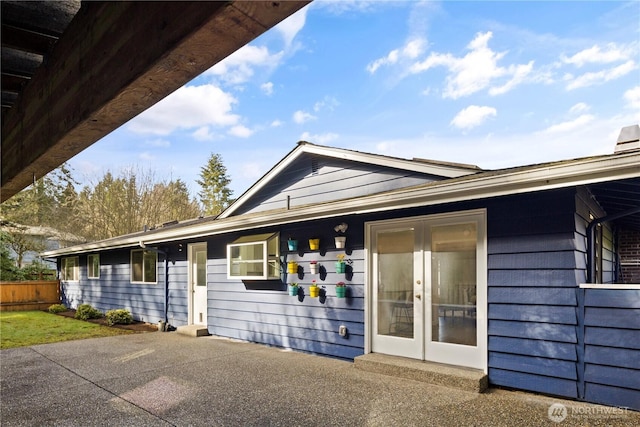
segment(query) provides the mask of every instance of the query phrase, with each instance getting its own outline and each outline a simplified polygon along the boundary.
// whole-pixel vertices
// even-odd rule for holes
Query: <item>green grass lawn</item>
[[[14,311],[12,312],[0,312],[0,349],[4,349],[88,338],[112,336],[133,333],[132,331],[112,328],[61,316],[42,311]]]

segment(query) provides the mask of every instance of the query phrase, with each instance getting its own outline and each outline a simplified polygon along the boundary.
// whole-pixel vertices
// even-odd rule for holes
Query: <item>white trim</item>
[[[640,284],[581,284],[578,286],[582,289],[597,289],[618,290],[640,290]]]
[[[297,147],[261,178],[224,211],[217,217],[220,219],[228,217],[272,180],[299,157],[304,154],[312,154],[346,160],[405,170],[449,178],[453,178],[481,172],[481,169],[470,165],[459,165],[444,163],[411,160],[349,150],[312,144],[307,142],[299,142]]]
[[[374,260],[372,244],[374,231],[399,229],[415,226],[419,233],[415,238],[418,246],[421,250],[419,263],[423,282],[419,288],[422,295],[421,301],[425,304],[430,304],[426,286],[429,281],[427,277],[431,275],[429,242],[423,240],[425,231],[435,226],[471,223],[477,224],[476,255],[477,259],[476,272],[477,303],[476,308],[476,346],[465,346],[448,343],[432,343],[430,337],[430,321],[427,321],[428,311],[416,315],[422,318],[421,323],[426,329],[416,326],[414,340],[401,339],[386,336],[376,343],[382,343],[382,352],[405,357],[416,357],[418,350],[422,355],[422,359],[468,367],[488,373],[488,246],[487,209],[476,209],[397,218],[365,222],[365,301],[365,339],[364,354],[372,352],[376,332],[374,327],[377,321],[374,317],[376,313],[374,297],[374,279],[370,276],[375,274]],[[423,352],[430,346],[432,353],[428,356]],[[414,293],[418,291],[414,284]]]
[[[101,268],[100,259],[100,254],[98,253],[89,253],[91,254],[87,254],[87,278],[93,280],[100,279]],[[91,257],[98,257],[98,272],[97,276],[91,276],[90,274],[92,267]]]
[[[152,251],[142,248],[132,248],[130,251],[130,262],[129,266],[130,272],[130,284],[151,285],[158,285],[158,251]],[[155,282],[150,282],[144,281],[145,274],[144,265],[144,261],[146,253],[153,253],[155,257]],[[137,281],[133,280],[133,253],[138,251],[142,252],[142,281]]]
[[[138,246],[141,241],[147,244],[154,244],[244,230],[270,225],[274,226],[302,221],[417,207],[428,206],[536,191],[640,177],[640,153],[635,152],[581,159],[569,162],[560,162],[484,173],[366,196],[323,203],[316,203],[288,209],[282,209],[210,220],[192,225],[127,236],[45,252],[43,256],[52,257],[89,251]]]

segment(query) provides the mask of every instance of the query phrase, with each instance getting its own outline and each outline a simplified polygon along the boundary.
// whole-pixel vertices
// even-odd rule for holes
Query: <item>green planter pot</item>
[[[289,291],[289,295],[292,296],[297,296],[298,294],[298,286],[290,286],[288,287]]]
[[[291,251],[297,251],[298,243],[298,241],[296,240],[288,240],[287,245],[288,243],[288,250]]]
[[[346,296],[346,286],[337,286],[336,289],[336,294],[337,298],[345,298]]]
[[[346,263],[344,262],[336,262],[335,265],[336,269],[336,273],[345,273]]]

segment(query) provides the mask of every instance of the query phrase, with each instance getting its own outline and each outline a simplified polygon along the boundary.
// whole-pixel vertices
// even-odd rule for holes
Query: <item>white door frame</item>
[[[206,316],[208,303],[207,298],[207,286],[196,286],[197,275],[193,273],[197,263],[196,253],[202,251],[207,252],[207,242],[201,242],[188,245],[188,258],[187,262],[188,276],[188,325],[194,324],[207,326],[207,320]],[[203,317],[201,321],[199,317],[195,313],[203,313]],[[205,272],[206,270],[206,257],[205,255]],[[200,305],[198,310],[196,305]],[[205,282],[206,280],[206,272],[205,274]]]
[[[374,287],[376,270],[373,232],[382,229],[390,230],[413,226],[421,235],[416,235],[416,246],[414,254],[414,272],[423,275],[414,277],[414,294],[423,296],[421,300],[415,299],[415,316],[420,325],[415,325],[415,339],[402,343],[403,338],[397,338],[397,343],[393,342],[394,337],[383,337],[395,347],[389,354],[407,351],[406,357],[429,360],[481,369],[486,373],[488,372],[487,349],[488,340],[487,297],[487,247],[486,208],[467,211],[376,221],[365,223],[365,248],[367,285],[365,289],[365,353],[373,352],[373,341],[377,323],[375,301],[377,291]],[[431,320],[426,318],[431,316],[430,275],[431,262],[430,243],[424,241],[424,233],[433,226],[455,224],[465,222],[475,222],[477,226],[477,250],[476,263],[477,295],[476,320],[477,346],[473,347],[444,343],[429,343],[431,331],[430,324]],[[424,355],[428,344],[437,351]],[[375,335],[378,343],[381,336]]]

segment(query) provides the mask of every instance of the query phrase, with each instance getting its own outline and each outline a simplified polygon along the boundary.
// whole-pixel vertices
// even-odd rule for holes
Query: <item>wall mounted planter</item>
[[[297,285],[295,286],[289,285],[288,289],[289,291],[289,295],[292,296],[297,296],[298,294],[298,289],[299,289]]]
[[[310,250],[318,250],[319,248],[320,243],[320,239],[309,239],[309,244]]]
[[[336,273],[345,273],[346,268],[346,264],[347,263],[338,261],[338,262],[335,263]]]
[[[312,274],[318,274],[318,266],[317,262],[311,262],[309,266],[311,275]]]
[[[339,298],[345,298],[346,296],[346,286],[342,285],[343,286],[336,286],[336,297]]]
[[[293,239],[289,239],[287,242],[289,251],[297,251],[298,243],[298,241]]]
[[[317,298],[319,295],[320,288],[317,286],[310,286],[309,289],[309,293],[311,298]]]
[[[346,236],[336,236],[335,239],[335,247],[338,248],[345,248],[346,240]]]
[[[287,264],[287,269],[288,273],[292,274],[296,274],[298,271],[298,266],[297,262],[291,261],[290,260]]]

